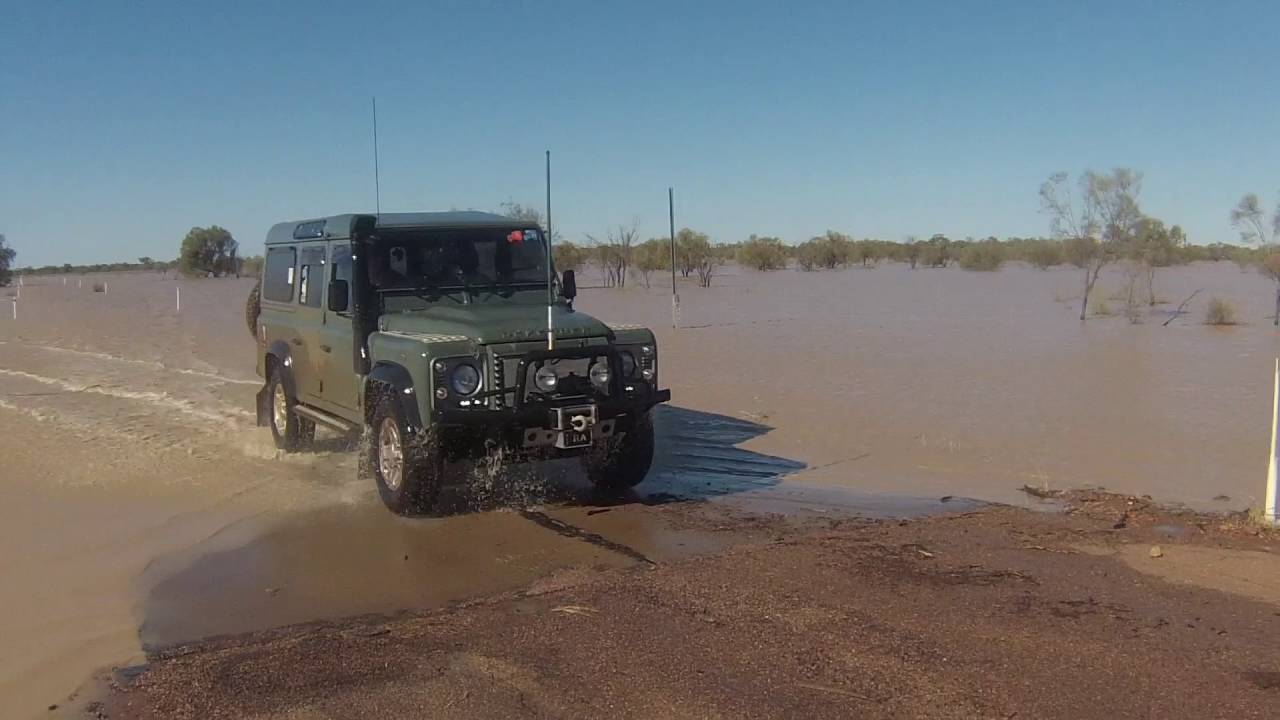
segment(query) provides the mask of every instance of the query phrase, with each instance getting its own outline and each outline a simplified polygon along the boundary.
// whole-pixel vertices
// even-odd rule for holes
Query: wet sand
[[[97,718],[237,717],[548,717],[969,718],[1263,717],[1274,707],[1280,676],[1274,648],[1280,594],[1275,585],[1238,594],[1236,571],[1274,575],[1280,560],[1270,549],[1277,537],[1259,536],[1236,520],[1168,513],[1139,499],[1088,495],[1063,499],[1067,513],[1040,513],[1006,506],[905,522],[841,521],[769,526],[769,536],[712,556],[585,572],[433,612],[311,625],[188,645],[157,653],[147,667],[99,675]],[[1182,573],[1204,555],[1214,556],[1220,577]]]
[[[383,512],[372,489],[357,481],[348,442],[326,435],[313,453],[278,458],[267,434],[252,425],[253,343],[243,325],[242,306],[252,281],[180,281],[149,274],[110,276],[106,295],[44,277],[26,284],[17,322],[0,316],[0,499],[0,555],[9,581],[1,591],[0,716],[32,718],[73,690],[96,667],[140,662],[150,650],[203,637],[360,614],[419,611],[527,586],[547,577],[685,558],[757,539],[756,513],[787,512],[791,517],[908,516],[974,507],[964,498],[1026,503],[1021,484],[1055,488],[1094,484],[1207,508],[1240,508],[1256,501],[1264,468],[1274,330],[1265,319],[1271,286],[1225,263],[1162,271],[1157,292],[1175,301],[1199,287],[1235,302],[1249,325],[1222,330],[1199,325],[1201,308],[1163,328],[1163,305],[1140,327],[1115,317],[1079,325],[1070,301],[1078,273],[1011,268],[994,275],[887,267],[831,273],[728,273],[710,290],[682,286],[682,330],[671,332],[669,298],[658,290],[584,290],[578,306],[607,320],[648,322],[660,334],[662,377],[677,399],[658,419],[660,455],[652,479],[620,507],[584,496],[579,473],[564,463],[519,475],[511,505],[530,509],[524,514],[481,502],[450,518],[402,521]],[[681,499],[709,501],[716,521],[688,525]],[[173,310],[174,284],[182,286],[183,312]]]

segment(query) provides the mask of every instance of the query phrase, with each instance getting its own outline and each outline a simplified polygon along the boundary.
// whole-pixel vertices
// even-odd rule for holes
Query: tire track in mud
[[[171,368],[159,363],[60,347],[9,342],[0,343],[0,397],[5,407],[73,431],[112,441],[130,441],[144,445],[140,450],[185,449],[190,454],[233,446],[245,450],[249,434],[256,430],[249,381],[183,368]],[[265,455],[258,447],[248,455]]]

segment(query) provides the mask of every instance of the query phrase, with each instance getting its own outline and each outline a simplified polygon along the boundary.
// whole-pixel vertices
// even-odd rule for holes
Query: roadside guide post
[[[176,312],[180,313],[181,309],[180,287],[175,286],[175,302]]]
[[[670,263],[672,286],[672,323],[673,329],[678,329],[679,319],[679,298],[676,286],[676,256],[675,243],[673,187],[668,188],[669,201],[670,258]]]
[[[1278,426],[1280,422],[1280,358],[1277,358],[1273,386],[1273,401],[1272,405],[1273,413],[1270,454],[1265,495],[1264,499],[1263,518],[1264,522],[1271,525],[1277,525],[1277,435],[1280,430]]]

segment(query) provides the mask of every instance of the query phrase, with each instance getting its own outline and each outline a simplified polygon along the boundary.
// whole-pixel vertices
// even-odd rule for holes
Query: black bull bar
[[[646,412],[655,405],[670,401],[671,391],[654,389],[647,381],[622,377],[620,351],[612,345],[556,349],[528,351],[521,356],[518,364],[516,383],[513,388],[498,388],[482,393],[478,397],[504,396],[514,393],[514,398],[501,409],[437,409],[433,411],[434,420],[444,425],[489,426],[496,430],[518,427],[539,427],[552,428],[556,426],[555,414],[557,409],[588,404],[596,406],[597,421]],[[529,365],[547,360],[592,358],[606,356],[610,372],[609,390],[606,397],[559,399],[534,403],[525,403]]]

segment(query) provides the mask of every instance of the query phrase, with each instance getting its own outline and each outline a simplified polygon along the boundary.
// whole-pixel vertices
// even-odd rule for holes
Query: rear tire
[[[651,468],[654,452],[654,430],[650,412],[645,412],[635,417],[632,425],[625,434],[614,436],[596,445],[580,459],[588,478],[598,489],[610,492],[617,492],[633,487],[643,481]]]
[[[434,436],[429,431],[410,435],[402,407],[394,395],[383,393],[377,397],[367,435],[367,445],[361,465],[364,472],[373,476],[381,499],[392,512],[402,515],[411,515],[428,511],[434,507],[443,471],[443,459]]]
[[[252,336],[257,340],[258,334],[257,324],[260,313],[260,303],[261,279],[255,285],[248,296],[246,301],[245,316],[248,328]]]

